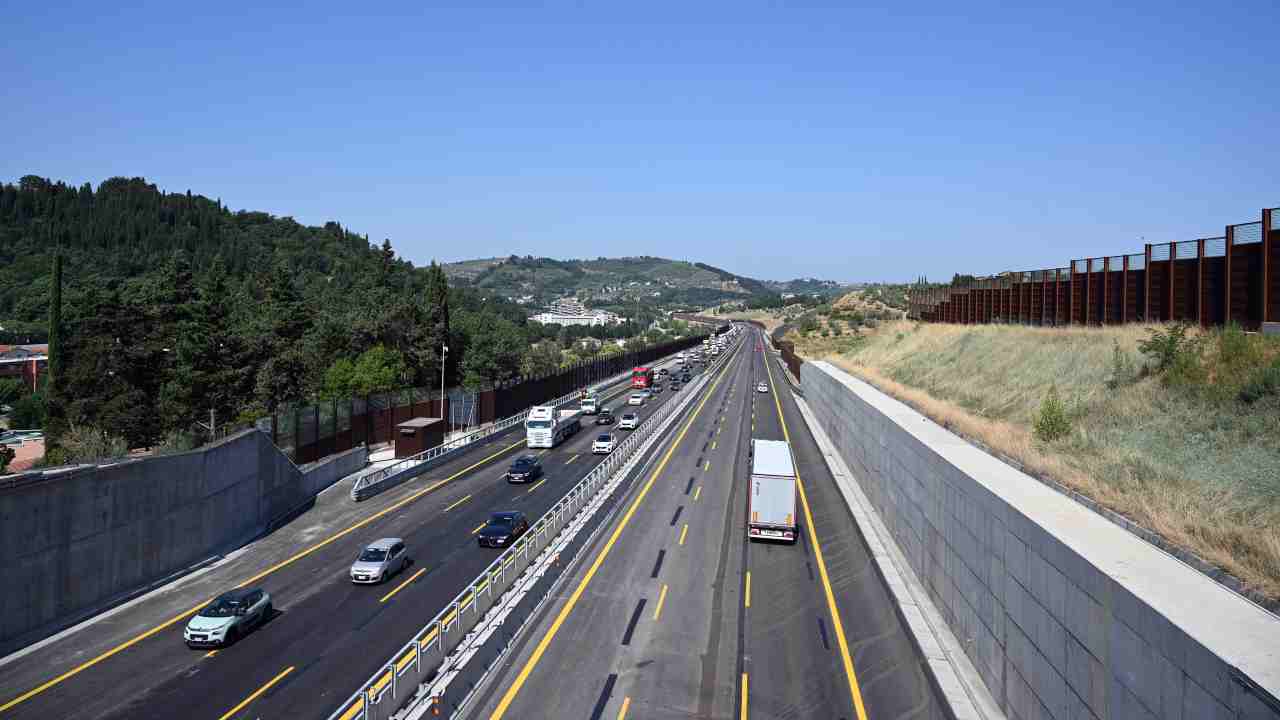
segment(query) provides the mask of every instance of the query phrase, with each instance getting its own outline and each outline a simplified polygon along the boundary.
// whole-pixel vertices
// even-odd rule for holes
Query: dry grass
[[[1031,471],[1056,480],[1226,570],[1269,599],[1280,599],[1280,401],[1274,397],[1248,406],[1233,399],[1213,401],[1178,387],[1168,387],[1155,377],[1138,378],[1115,388],[1108,387],[1116,345],[1138,365],[1137,343],[1147,338],[1147,327],[1048,329],[1013,326],[922,325],[896,321],[852,341],[848,338],[798,338],[797,350],[808,357],[827,359],[910,404],[937,421],[1020,462]],[[1073,430],[1069,438],[1049,444],[1035,438],[1031,429],[1041,402],[1052,384],[1068,404]]]

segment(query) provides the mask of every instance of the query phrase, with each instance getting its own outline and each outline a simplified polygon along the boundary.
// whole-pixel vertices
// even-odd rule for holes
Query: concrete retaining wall
[[[366,462],[363,446],[300,470],[261,433],[250,429],[206,448],[182,454],[18,475],[0,493],[0,653],[21,647],[139,593],[218,554],[243,545],[308,507],[318,492]]]
[[[806,363],[801,377],[807,401],[944,617],[1010,718],[1096,718],[1106,720],[1153,718],[1280,718],[1280,619],[1063,495],[972,446],[906,406],[826,362]]]

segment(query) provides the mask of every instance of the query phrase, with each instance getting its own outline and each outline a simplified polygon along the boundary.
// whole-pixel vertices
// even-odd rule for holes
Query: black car
[[[517,511],[492,512],[487,523],[477,534],[478,543],[480,547],[505,547],[513,543],[529,529],[529,523],[524,513]]]
[[[517,458],[512,464],[506,474],[507,481],[513,483],[521,483],[533,481],[544,473],[539,458],[534,455],[524,455]]]
[[[658,376],[664,376],[668,375],[669,372],[667,368],[662,368],[657,371]]]
[[[614,423],[615,419],[611,411],[607,408],[603,408],[598,412],[595,422],[596,425],[609,425]]]
[[[680,390],[681,386],[679,382],[672,382],[670,386],[671,391],[675,392]]]
[[[681,381],[685,383],[686,383],[690,382],[691,378],[690,374],[686,373],[681,377]]]

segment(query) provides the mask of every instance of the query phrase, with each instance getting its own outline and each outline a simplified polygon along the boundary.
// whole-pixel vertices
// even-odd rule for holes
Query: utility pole
[[[442,421],[444,418],[445,379],[445,373],[447,361],[448,345],[442,345],[441,364],[441,397],[440,404]],[[448,424],[446,420],[446,428]]]

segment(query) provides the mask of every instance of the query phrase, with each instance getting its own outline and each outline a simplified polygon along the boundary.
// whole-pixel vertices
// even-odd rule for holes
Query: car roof
[[[537,456],[533,455],[522,455],[516,458],[515,463],[528,462],[537,462],[538,460]]]
[[[519,511],[496,511],[491,513],[490,520],[502,519],[503,520],[515,519],[524,516],[523,512]]]
[[[366,545],[366,548],[377,549],[390,549],[395,544],[403,542],[400,538],[382,538]]]
[[[612,435],[607,433],[603,433],[598,436],[596,440],[612,440]]]
[[[260,591],[260,588],[238,588],[226,592],[220,595],[216,600],[240,601],[244,601],[252,593]]]

